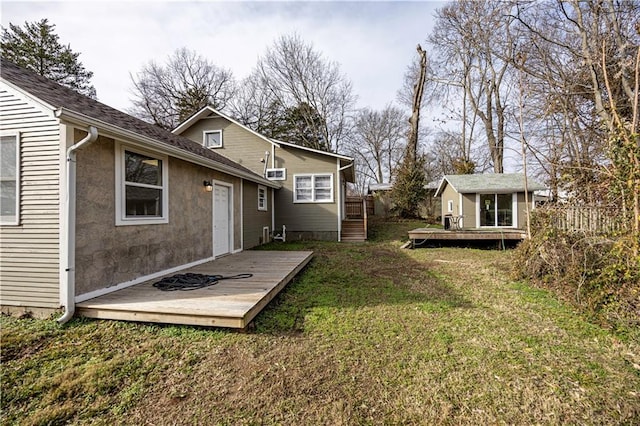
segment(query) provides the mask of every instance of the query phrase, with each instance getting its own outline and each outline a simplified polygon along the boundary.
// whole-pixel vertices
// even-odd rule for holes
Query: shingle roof
[[[18,66],[3,58],[0,58],[0,74],[2,78],[35,97],[55,108],[63,108],[149,138],[161,143],[175,147],[187,152],[224,165],[237,170],[244,175],[252,175],[261,181],[265,179],[250,170],[235,162],[185,137],[179,136],[152,124],[143,121],[76,92],[42,76]]]
[[[449,184],[459,193],[498,192],[523,192],[525,187],[524,174],[515,173],[511,174],[484,174],[462,175],[445,175],[439,185],[436,195],[439,195],[444,188],[445,183]],[[529,191],[534,191],[546,189],[544,185],[528,177],[527,186]]]

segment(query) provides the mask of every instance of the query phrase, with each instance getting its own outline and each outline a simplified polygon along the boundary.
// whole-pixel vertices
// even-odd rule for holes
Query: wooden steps
[[[365,223],[364,219],[346,219],[342,223],[341,241],[346,242],[363,242],[367,240],[367,235],[365,227]]]

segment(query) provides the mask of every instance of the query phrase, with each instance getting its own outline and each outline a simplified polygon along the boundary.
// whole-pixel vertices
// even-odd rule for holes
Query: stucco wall
[[[101,137],[96,142],[78,151],[77,159],[76,295],[82,294],[111,286],[170,268],[212,257],[212,194],[205,191],[202,185],[203,180],[217,179],[234,183],[234,201],[235,211],[239,212],[240,180],[172,157],[168,157],[169,185],[169,224],[115,226],[115,152],[113,139]],[[240,217],[234,221],[234,247],[240,248]]]

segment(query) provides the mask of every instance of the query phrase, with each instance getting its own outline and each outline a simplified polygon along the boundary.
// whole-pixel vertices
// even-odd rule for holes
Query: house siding
[[[275,156],[267,159],[267,167],[286,168],[286,180],[278,182],[283,186],[275,193],[275,230],[281,229],[284,224],[287,228],[287,239],[299,239],[304,238],[336,241],[338,237],[338,194],[340,178],[337,174],[337,165],[336,158],[290,147],[275,148]],[[265,168],[265,152],[272,153],[272,144],[241,127],[223,118],[203,118],[180,134],[200,143],[203,143],[203,132],[209,130],[223,130],[223,147],[214,150],[262,176]],[[294,174],[312,174],[314,173],[333,174],[333,203],[293,203]],[[247,217],[244,226],[249,230],[254,230]]]
[[[518,229],[526,229],[526,220],[527,222],[526,214],[526,210],[525,193],[521,192],[517,194],[518,222]],[[533,198],[533,193],[529,191],[528,200],[531,207]]]
[[[234,202],[234,248],[240,249],[240,179],[171,157],[167,159],[169,187],[169,224],[115,226],[115,168],[116,152],[113,139],[100,136],[97,141],[77,151],[77,191],[76,296],[109,287],[154,273],[212,257],[213,249],[213,227],[212,222],[213,194],[205,191],[202,184],[203,180],[216,180],[232,183]]]
[[[202,144],[203,142],[203,132],[210,130],[222,130],[223,145],[222,148],[214,148],[213,150],[225,156],[262,176],[264,172],[265,163],[260,161],[265,158],[265,152],[271,152],[272,145],[243,128],[223,118],[205,118],[195,123],[185,131],[181,135]],[[271,159],[269,159],[268,167],[270,167]]]
[[[463,220],[462,224],[464,229],[476,228],[476,193],[471,193],[469,194],[462,194],[463,212]]]
[[[338,237],[338,196],[340,178],[337,174],[337,166],[335,158],[309,152],[300,155],[301,151],[289,147],[276,149],[276,167],[286,168],[286,180],[281,182],[282,188],[277,191],[275,196],[276,214],[275,228],[280,230],[284,224],[287,229],[287,239],[306,239],[331,240],[336,241]],[[294,176],[300,174],[331,174],[333,178],[333,201],[329,203],[294,203]]]
[[[457,215],[461,214],[459,206],[459,195],[454,189],[451,185],[447,184],[441,194],[442,204],[442,222],[444,226],[444,219],[446,215]],[[453,201],[453,211],[451,212],[448,211],[448,205],[450,200]]]
[[[0,129],[3,133],[17,131],[20,135],[20,220],[19,225],[0,225],[0,299],[3,306],[18,306],[55,309],[60,307],[59,273],[59,224],[60,160],[61,153],[59,141],[60,130],[58,120],[46,109],[5,85],[0,85]]]
[[[266,187],[266,193],[267,211],[258,210],[258,184],[245,180],[243,183],[243,201],[244,217],[243,238],[244,248],[247,249],[260,245],[269,241],[263,241],[263,228],[268,227],[270,232],[272,231],[271,227],[272,209],[272,190]]]

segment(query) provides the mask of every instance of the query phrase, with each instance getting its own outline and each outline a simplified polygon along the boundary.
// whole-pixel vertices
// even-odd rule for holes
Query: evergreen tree
[[[59,36],[54,33],[55,24],[50,24],[46,18],[38,22],[31,23],[25,22],[24,28],[10,23],[8,29],[3,27],[0,42],[0,54],[6,59],[17,65],[35,72],[89,97],[96,98],[96,92],[90,81],[94,73],[86,70],[78,58],[80,54],[72,51],[69,45],[64,46],[59,41]]]

